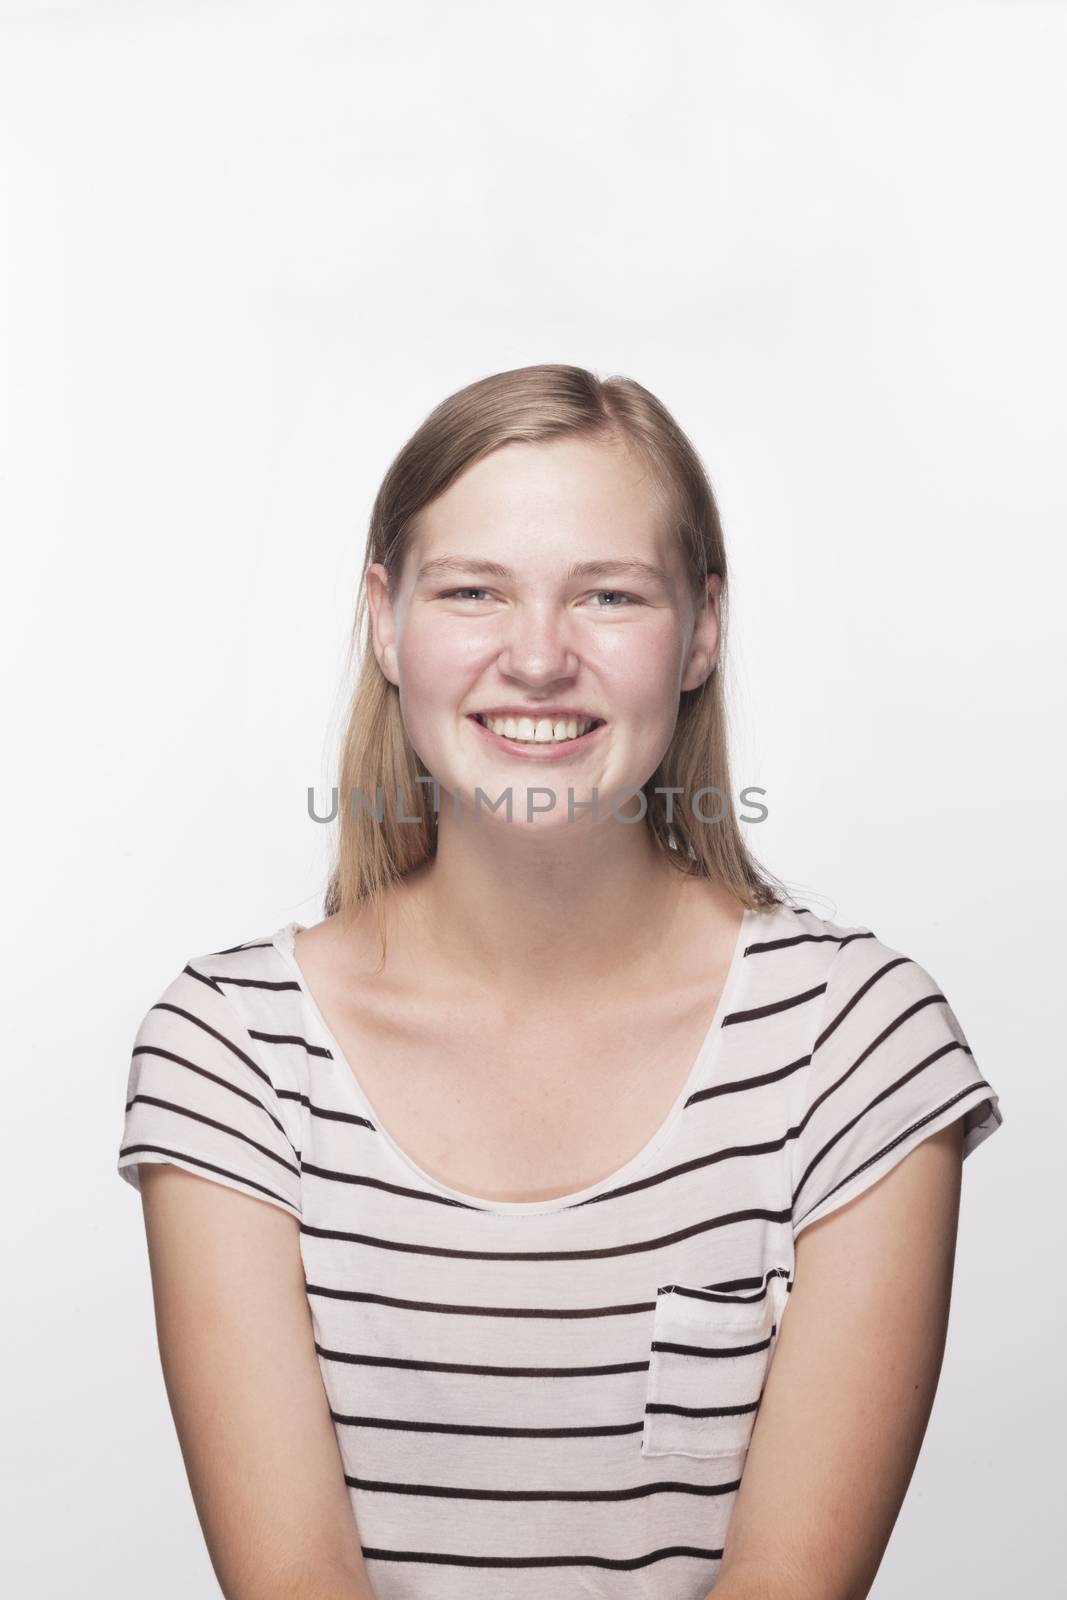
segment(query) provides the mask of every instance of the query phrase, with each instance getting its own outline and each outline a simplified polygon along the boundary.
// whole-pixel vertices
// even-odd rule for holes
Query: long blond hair
[[[731,790],[723,674],[727,608],[726,556],[719,512],[698,452],[661,402],[638,382],[626,377],[599,378],[581,367],[545,363],[493,374],[464,387],[438,404],[398,453],[385,475],[373,505],[350,651],[359,663],[341,750],[336,848],[324,902],[325,916],[347,915],[365,903],[375,903],[384,952],[383,900],[386,889],[435,853],[437,824],[428,772],[405,735],[397,689],[383,673],[369,639],[366,570],[372,563],[384,564],[393,594],[420,513],[465,470],[494,450],[513,442],[538,443],[569,436],[627,444],[646,462],[683,553],[698,601],[710,574],[721,577],[719,664],[700,687],[682,692],[675,732],[658,768],[644,786],[647,828],[678,870],[723,882],[743,905],[753,908],[788,901],[790,891],[756,862],[741,838]],[[668,823],[666,799],[656,788],[679,790],[684,800],[705,788],[718,790],[719,819],[712,824],[692,820],[677,799]],[[387,802],[373,815],[369,807],[380,793],[403,804],[404,822]],[[348,803],[356,792],[368,803]]]

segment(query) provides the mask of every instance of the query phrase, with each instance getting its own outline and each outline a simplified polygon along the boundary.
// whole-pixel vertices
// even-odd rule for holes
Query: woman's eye
[[[593,599],[598,602],[607,599],[610,604],[596,604],[593,609],[619,609],[621,605],[639,604],[641,602],[636,597],[622,591],[604,590],[594,592]],[[490,592],[486,588],[475,586],[461,586],[442,593],[438,598],[463,598],[472,597],[476,599],[488,596]]]

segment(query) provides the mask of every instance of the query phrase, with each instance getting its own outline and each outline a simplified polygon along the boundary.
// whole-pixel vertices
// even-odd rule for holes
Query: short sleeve
[[[191,960],[142,1019],[133,1044],[118,1165],[119,1174],[139,1192],[141,1163],[166,1162],[272,1203],[300,1218],[301,1214],[300,1154],[294,1140],[300,1133],[293,1119],[295,1094],[287,1102],[255,1053],[254,1041],[223,986]]]
[[[801,1114],[793,1147],[792,1233],[832,1212],[874,1184],[927,1137],[963,1117],[963,1156],[969,1155],[1002,1124],[998,1096],[977,1065],[956,1014],[928,971],[863,929],[843,939],[830,964],[819,1027],[803,1082]]]

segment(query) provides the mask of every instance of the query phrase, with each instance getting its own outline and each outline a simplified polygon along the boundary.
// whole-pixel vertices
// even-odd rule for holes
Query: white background
[[[6,209],[3,441],[6,902],[6,1316],[11,1590],[27,1596],[181,1600],[218,1593],[188,1491],[158,1366],[140,1204],[115,1173],[129,1051],[138,1020],[189,957],[320,916],[327,832],[306,817],[307,785],[332,783],[345,647],[370,504],[388,461],[436,401],[487,372],[552,359],[635,376],[670,406],[706,461],[723,510],[733,582],[732,682],[737,783],[766,786],[770,820],[746,831],[751,848],[825,916],[866,925],[937,975],[1001,1099],[1005,1127],[966,1164],[957,1273],[944,1373],[922,1456],[874,1591],[874,1597],[1047,1595],[1061,1572],[1063,1276],[1057,1254],[1062,1136],[1064,440],[1067,4],[771,4],[256,4],[1,4],[0,98]]]

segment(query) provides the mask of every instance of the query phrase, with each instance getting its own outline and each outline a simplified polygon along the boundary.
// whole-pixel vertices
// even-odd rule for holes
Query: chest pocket
[[[762,1295],[732,1295],[679,1284],[660,1287],[654,1312],[641,1452],[645,1457],[676,1454],[705,1458],[741,1455],[747,1450],[788,1291],[782,1278],[770,1278]]]

